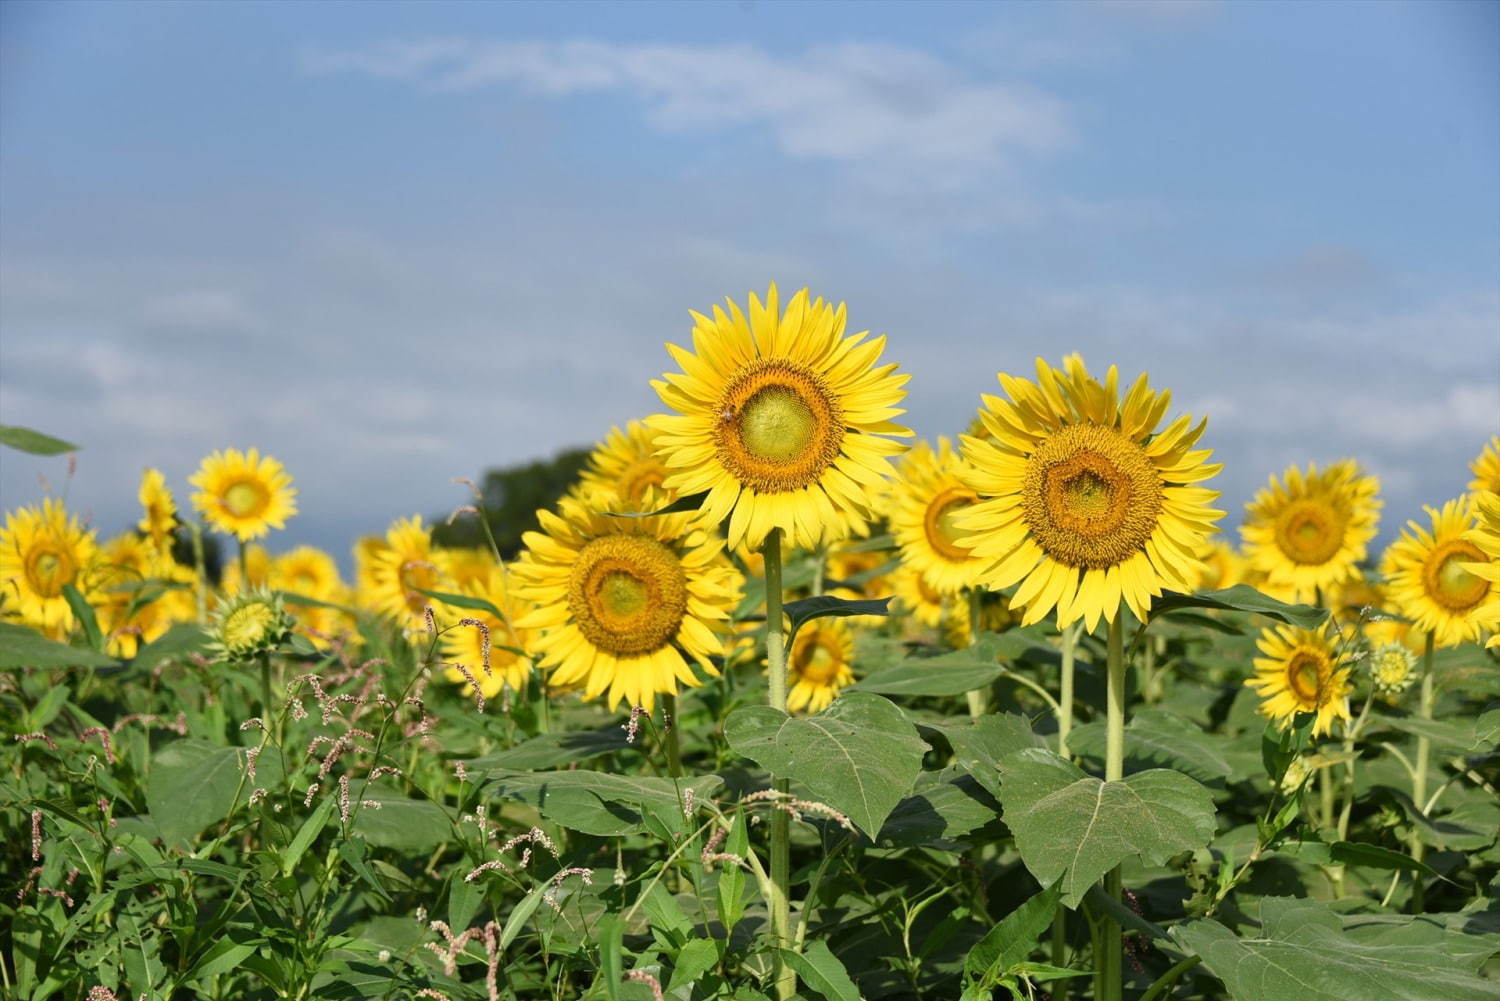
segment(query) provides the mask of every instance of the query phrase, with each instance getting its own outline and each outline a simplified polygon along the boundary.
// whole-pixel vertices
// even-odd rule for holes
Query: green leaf
[[[1324,865],[1329,864],[1359,866],[1389,870],[1424,872],[1437,878],[1438,873],[1425,864],[1402,852],[1380,846],[1354,842],[1342,841],[1327,843],[1316,841],[1302,841],[1281,845],[1276,849],[1277,853],[1294,857],[1313,865]]]
[[[1452,753],[1466,754],[1482,748],[1493,746],[1500,731],[1500,710],[1490,710],[1476,720],[1459,719],[1441,720],[1432,720],[1415,717],[1398,717],[1383,719],[1384,723],[1405,732],[1428,738],[1436,750]]]
[[[502,952],[508,949],[542,901],[543,895],[551,884],[544,882],[534,887],[511,911],[502,930],[499,943]],[[613,918],[617,915],[606,915],[605,918]]]
[[[912,790],[926,746],[902,711],[887,699],[867,693],[853,693],[837,698],[826,711],[809,717],[793,717],[771,707],[759,706],[736,708],[725,721],[725,736],[732,749],[772,772],[776,777],[800,782],[815,798],[846,814],[861,831],[873,837],[899,801]]]
[[[580,769],[571,771],[522,772],[501,770],[486,773],[488,795],[519,800],[533,806],[547,819],[565,827],[588,834],[610,837],[640,831],[644,822],[644,813],[649,809],[661,815],[682,818],[677,785],[670,778],[613,774]],[[681,781],[683,793],[691,789],[698,800],[706,800],[721,786],[722,778],[710,775]]]
[[[607,511],[602,513],[612,517],[635,519],[645,518],[686,511],[696,511],[700,509],[708,495],[707,490],[698,493],[682,496],[661,508],[646,512],[624,511]]]
[[[146,791],[148,811],[165,841],[171,845],[182,846],[210,825],[226,817],[233,807],[244,764],[243,749],[219,746],[202,740],[184,739],[170,742],[153,756]]]
[[[1202,782],[1209,782],[1230,776],[1234,770],[1232,762],[1220,752],[1225,740],[1205,733],[1199,725],[1184,717],[1158,709],[1142,709],[1133,715],[1125,731],[1126,771],[1140,770],[1153,765],[1178,770]],[[1102,720],[1074,727],[1068,742],[1070,751],[1102,759],[1105,755],[1105,725]]]
[[[131,668],[136,673],[148,672],[159,664],[170,659],[186,658],[205,649],[212,638],[200,625],[193,623],[178,623],[155,640],[139,648],[135,657],[131,662]]]
[[[1018,714],[989,714],[973,722],[933,725],[934,729],[945,737],[953,748],[955,763],[970,774],[991,794],[998,796],[1000,791],[1000,760],[1018,751],[1028,748],[1046,748],[1046,742],[1032,730],[1028,718]]]
[[[361,806],[353,819],[351,831],[362,836],[372,846],[418,851],[427,851],[453,838],[453,829],[448,812],[439,804],[429,800],[412,799],[382,784],[371,784],[365,789],[361,798],[379,803],[379,807]]]
[[[723,864],[717,886],[717,903],[720,920],[727,932],[731,932],[743,915],[745,907],[744,892],[746,877],[741,867],[730,862]],[[724,843],[723,852],[745,858],[749,851],[747,827],[747,817],[731,817],[731,827]]]
[[[482,598],[448,592],[416,589],[421,594],[453,607],[477,611],[483,611],[495,616],[502,621],[506,621],[506,616],[491,602]]]
[[[313,841],[323,830],[337,803],[333,796],[327,796],[304,821],[292,841],[282,854],[281,869],[283,876],[289,876],[295,869],[301,858]]]
[[[359,837],[352,837],[338,841],[338,850],[341,857],[364,883],[384,900],[390,901],[390,897],[374,871],[367,862],[368,848],[366,840]]]
[[[617,1001],[623,976],[622,938],[624,930],[620,915],[613,913],[607,913],[601,917],[595,930],[598,938],[602,971],[607,995],[610,1001]]]
[[[47,639],[33,629],[12,623],[0,622],[0,669],[82,667],[102,667],[115,665],[114,659],[96,651],[72,647]]]
[[[641,748],[628,742],[624,726],[612,725],[601,729],[588,731],[561,731],[542,734],[527,740],[505,751],[466,761],[466,767],[472,770],[495,768],[522,771],[532,771],[556,768],[574,762],[586,760],[605,754]]]
[[[100,626],[94,610],[74,584],[70,583],[63,586],[62,592],[65,599],[83,631],[86,640],[90,649],[102,650],[104,645]]]
[[[933,657],[908,657],[896,665],[871,675],[850,686],[846,691],[863,691],[887,695],[908,696],[954,696],[985,687],[1004,674],[1008,667],[997,660],[998,644],[993,638],[984,637],[976,646]]]
[[[674,992],[694,982],[716,966],[719,960],[719,952],[715,942],[708,939],[697,938],[687,942],[676,956],[667,989]]]
[[[967,954],[964,966],[966,974],[986,980],[992,984],[1025,960],[1037,943],[1038,937],[1050,927],[1059,904],[1059,887],[1054,885],[1044,889],[1026,901],[995,925]]]
[[[448,923],[451,929],[467,929],[478,910],[483,898],[483,893],[478,883],[466,879],[460,867],[455,869],[449,881],[448,916]]]
[[[1173,927],[1171,934],[1182,947],[1202,957],[1205,967],[1222,981],[1235,1001],[1435,1001],[1494,1001],[1494,982],[1480,979],[1457,963],[1442,941],[1411,944],[1387,934],[1368,940],[1347,933],[1337,913],[1314,901],[1272,897],[1261,900],[1261,934],[1242,939],[1214,920],[1195,920]]]
[[[1071,909],[1100,877],[1129,857],[1138,855],[1151,864],[1160,864],[1173,854],[1206,846],[1215,830],[1215,806],[1206,788],[1178,772],[1155,768],[1115,782],[1103,782],[1050,751],[1030,748],[1001,760],[1003,818],[1014,834],[1017,848],[1030,873],[1045,886],[1061,880],[1062,901]]]
[[[1180,609],[1203,608],[1223,610],[1252,612],[1307,629],[1317,628],[1328,617],[1325,610],[1302,604],[1287,604],[1260,592],[1249,585],[1239,584],[1227,589],[1189,595],[1167,592],[1153,601],[1149,614],[1149,619]]]
[[[843,964],[831,951],[825,942],[820,939],[814,941],[800,954],[784,949],[779,951],[782,960],[796,972],[806,986],[827,1001],[860,1001],[861,996]]]
[[[867,615],[880,616],[888,615],[890,598],[870,599],[847,599],[829,595],[819,595],[786,603],[783,607],[783,612],[789,623],[786,645],[790,649],[793,638],[802,625],[814,619],[831,616],[842,617]]]
[[[216,940],[181,978],[180,983],[187,983],[226,973],[236,968],[248,957],[257,951],[260,942],[244,943],[225,937]]]
[[[48,456],[78,451],[78,446],[26,427],[11,425],[0,425],[0,443],[15,449],[32,454]]]
[[[953,840],[999,817],[1000,805],[975,779],[953,766],[937,772],[922,772],[909,796],[900,801],[882,826],[876,842],[883,847],[946,846]]]

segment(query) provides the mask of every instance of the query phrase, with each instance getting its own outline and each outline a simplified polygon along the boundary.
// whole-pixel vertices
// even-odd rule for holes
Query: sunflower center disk
[[[845,429],[838,403],[820,376],[793,363],[781,360],[764,360],[745,367],[730,383],[721,401],[721,417],[715,431],[718,456],[725,467],[741,483],[765,494],[797,490],[816,482],[839,455]]]
[[[1162,482],[1152,463],[1139,444],[1115,430],[1094,425],[1075,425],[1063,428],[1044,441],[1028,461],[1022,489],[1023,517],[1046,554],[1065,565],[1083,568],[1105,568],[1120,564],[1140,551],[1157,526],[1162,503]]]
[[[1479,605],[1488,594],[1489,583],[1464,569],[1463,563],[1487,561],[1487,557],[1473,544],[1463,540],[1453,540],[1439,546],[1428,559],[1424,567],[1424,575],[1427,593],[1436,603],[1451,612],[1464,613]]]
[[[264,509],[269,498],[264,489],[257,484],[247,481],[239,481],[228,487],[222,495],[223,506],[233,516],[242,518],[254,516]]]
[[[828,684],[835,678],[841,665],[840,659],[837,653],[831,650],[822,642],[812,642],[805,647],[797,665],[799,674],[802,678],[815,684]]]
[[[583,547],[569,577],[568,602],[578,628],[592,645],[621,657],[651,653],[667,644],[677,633],[687,606],[686,578],[677,556],[665,544],[643,535],[619,534],[594,539]]]
[[[1324,666],[1322,658],[1306,652],[1297,652],[1288,662],[1286,673],[1288,684],[1294,694],[1305,707],[1314,708],[1319,704]]]
[[[959,544],[959,540],[962,536],[955,522],[956,515],[978,499],[973,492],[961,487],[949,487],[940,492],[927,507],[924,517],[924,529],[928,542],[937,553],[950,561],[961,562],[970,559],[971,550]]]
[[[32,552],[27,562],[28,577],[33,589],[44,598],[53,598],[59,596],[65,586],[73,581],[75,574],[75,568],[72,561],[66,554],[47,548],[41,548]]]
[[[1337,555],[1342,546],[1347,518],[1327,501],[1314,499],[1301,499],[1289,504],[1276,520],[1275,535],[1278,546],[1287,558],[1298,564],[1314,566],[1326,563]]]

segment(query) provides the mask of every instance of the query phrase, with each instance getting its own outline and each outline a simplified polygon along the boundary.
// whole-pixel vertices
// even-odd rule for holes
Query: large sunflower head
[[[230,448],[210,454],[188,481],[199,490],[192,497],[192,502],[213,528],[244,541],[265,536],[271,528],[284,529],[286,519],[297,513],[292,479],[279,461],[252,448],[245,452]]]
[[[651,709],[658,694],[676,694],[679,685],[694,686],[701,684],[688,665],[689,657],[710,675],[719,673],[711,658],[723,656],[729,617],[740,596],[740,578],[722,558],[723,543],[716,535],[695,526],[693,512],[629,518],[590,508],[574,499],[563,498],[557,513],[538,511],[542,531],[523,535],[526,551],[512,569],[514,593],[535,608],[515,622],[517,628],[544,631],[533,645],[552,674],[548,683],[559,686],[582,685],[585,699],[604,696],[612,709],[621,702]]]
[[[1474,478],[1469,485],[1470,491],[1500,494],[1500,435],[1493,436],[1469,466]]]
[[[70,583],[83,592],[89,587],[88,575],[98,554],[93,530],[85,530],[76,517],[69,515],[61,501],[47,497],[40,507],[23,507],[8,513],[0,537],[0,597],[7,612],[59,640],[72,626],[75,618],[63,593]]]
[[[853,634],[846,623],[839,619],[823,618],[808,622],[797,632],[787,658],[788,683],[787,704],[788,711],[816,713],[828,707],[841,690],[855,681],[852,667],[855,651]]]
[[[143,517],[138,523],[138,529],[148,537],[157,549],[162,550],[169,548],[176,525],[176,503],[161,471],[154,468],[147,468],[143,474],[138,493],[138,498],[143,510]]]
[[[961,539],[984,565],[978,581],[996,590],[1018,585],[1010,604],[1025,611],[1023,625],[1038,621],[1056,607],[1060,627],[1082,619],[1091,632],[1102,618],[1112,622],[1122,603],[1143,620],[1152,597],[1167,589],[1189,592],[1201,562],[1199,555],[1221,512],[1209,506],[1219,494],[1198,485],[1222,468],[1209,462],[1210,450],[1194,448],[1206,425],[1183,416],[1159,431],[1171,394],[1151,391],[1144,373],[1120,399],[1117,370],[1112,365],[1102,383],[1090,375],[1076,354],[1059,371],[1037,358],[1037,382],[999,374],[1007,399],[985,395],[979,415],[990,437],[961,436],[969,467],[962,477],[981,499],[955,516],[957,527],[969,534]]]
[[[890,516],[892,532],[900,546],[903,561],[920,570],[927,584],[943,595],[953,595],[975,583],[988,562],[959,541],[964,534],[957,526],[956,517],[978,501],[976,492],[962,480],[967,466],[945,438],[940,438],[936,451],[922,441],[902,458],[895,483]]]
[[[678,494],[663,487],[670,472],[657,451],[657,433],[638,420],[631,420],[624,431],[612,426],[608,436],[589,455],[575,491],[579,499],[597,506],[615,503],[623,510],[642,512],[657,510],[673,502]]]
[[[1282,593],[1297,601],[1314,601],[1317,592],[1338,586],[1356,573],[1356,565],[1365,557],[1367,542],[1376,535],[1382,502],[1377,498],[1378,478],[1364,475],[1354,460],[1342,460],[1322,469],[1310,464],[1306,473],[1292,465],[1279,478],[1273,475],[1247,506],[1247,517],[1241,528],[1249,561],[1264,577],[1271,593]]]
[[[407,629],[419,629],[425,627],[425,609],[435,600],[422,592],[451,590],[451,586],[432,544],[429,528],[424,525],[420,514],[392,522],[381,548],[368,547],[367,589],[360,596],[361,603],[378,613],[393,619]]]
[[[493,699],[507,686],[513,691],[522,690],[532,671],[532,661],[525,655],[533,640],[532,631],[515,627],[514,622],[532,611],[531,606],[512,594],[507,572],[492,561],[487,572],[458,583],[459,593],[486,600],[503,614],[503,619],[489,611],[449,607],[445,616],[449,621],[443,635],[444,653],[449,662],[463,666],[468,675],[454,665],[444,671],[449,681],[463,684],[462,693],[467,696],[473,693],[472,677],[485,699]],[[459,619],[470,619],[470,624],[458,624]],[[472,621],[483,623],[483,629],[473,626]]]
[[[1500,628],[1500,581],[1493,579],[1495,560],[1475,543],[1472,533],[1476,525],[1472,498],[1464,497],[1446,503],[1440,510],[1427,507],[1431,528],[1410,520],[1399,539],[1389,546],[1380,565],[1394,609],[1411,621],[1413,630],[1422,635],[1430,633],[1436,646],[1443,647],[1479,639],[1482,633]]]
[[[781,528],[794,544],[807,548],[855,534],[868,517],[872,495],[890,473],[888,459],[905,448],[886,436],[912,433],[894,422],[908,377],[894,374],[895,364],[876,365],[885,345],[884,335],[867,341],[867,332],[845,337],[846,307],[810,299],[806,288],[796,293],[782,312],[776,286],[771,286],[764,306],[752,292],[747,317],[732,300],[708,317],[694,312],[693,353],[668,343],[667,348],[683,370],[651,383],[664,402],[678,413],[647,418],[646,425],[657,431],[659,455],[671,472],[662,486],[686,495],[707,491],[701,512],[712,525],[729,516],[729,545],[759,547],[771,529]]]
[[[1348,702],[1350,668],[1343,662],[1327,624],[1315,631],[1284,625],[1264,629],[1256,644],[1262,656],[1254,659],[1255,675],[1245,682],[1262,697],[1260,712],[1284,727],[1290,724],[1298,713],[1316,713],[1313,735],[1330,733],[1334,719],[1351,720]]]

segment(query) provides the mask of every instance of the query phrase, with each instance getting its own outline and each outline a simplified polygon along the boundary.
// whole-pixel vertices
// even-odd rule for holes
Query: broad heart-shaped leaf
[[[146,798],[150,817],[168,845],[181,846],[211,824],[224,818],[232,808],[244,764],[244,749],[220,746],[203,740],[185,739],[172,742],[153,755],[146,791]],[[249,794],[250,785],[247,781],[242,799]]]
[[[434,801],[413,799],[382,783],[372,783],[363,790],[361,799],[380,804],[377,808],[365,802],[355,814],[351,828],[352,832],[361,836],[372,846],[415,851],[428,851],[440,844],[456,837],[448,811]],[[351,782],[351,789],[359,792],[359,782]],[[330,789],[324,795],[337,795],[337,789]]]
[[[1385,724],[1414,735],[1427,737],[1436,749],[1452,752],[1469,753],[1482,748],[1493,746],[1500,735],[1500,708],[1489,708],[1476,719],[1429,720],[1416,717],[1383,719]]]
[[[516,799],[534,806],[547,820],[583,833],[609,837],[642,831],[648,814],[675,819],[680,827],[682,812],[677,785],[669,778],[620,775],[586,770],[533,772],[502,770],[487,772],[489,796]],[[682,795],[690,789],[698,800],[708,799],[722,784],[720,777],[711,775],[681,780]]]
[[[1207,734],[1193,721],[1162,710],[1144,709],[1133,714],[1125,733],[1125,764],[1127,771],[1139,770],[1152,765],[1176,769],[1200,781],[1209,782],[1229,776],[1234,770],[1232,763],[1221,752],[1228,739]],[[1105,755],[1106,727],[1101,720],[1075,727],[1069,738],[1070,751],[1103,759]]]
[[[888,695],[921,696],[954,696],[987,686],[1005,672],[1006,666],[997,660],[998,646],[994,638],[985,637],[976,646],[933,657],[908,657],[893,666],[862,679],[849,687],[848,691],[862,691]]]
[[[1095,881],[1128,857],[1137,855],[1157,865],[1173,854],[1207,845],[1215,830],[1215,808],[1207,789],[1181,773],[1160,768],[1141,772],[1116,782],[1103,782],[1050,751],[1029,748],[1001,760],[1003,818],[1015,836],[1017,848],[1030,873],[1045,886],[1059,880],[1063,902],[1072,909]]]
[[[884,823],[875,842],[882,847],[901,847],[927,845],[946,848],[956,838],[984,825],[999,816],[999,803],[971,776],[953,765],[940,771],[925,771],[920,774],[910,795],[900,801]]]
[[[206,648],[211,638],[201,625],[193,623],[178,623],[152,642],[140,647],[131,663],[131,671],[137,674],[147,672],[163,661],[173,658],[185,658]]]
[[[79,450],[78,446],[26,427],[10,425],[0,425],[0,443],[27,453],[50,456]]]
[[[471,769],[501,768],[527,771],[557,768],[573,762],[585,760],[608,753],[639,749],[628,741],[625,726],[612,725],[597,730],[549,732],[529,739],[505,751],[469,760],[465,765]]]
[[[1034,733],[1027,718],[1018,714],[990,714],[971,722],[935,725],[931,727],[946,738],[953,748],[956,764],[971,775],[992,794],[998,796],[1000,791],[1000,760],[1018,751],[1028,748],[1044,748],[1046,744],[1041,737]]]
[[[1171,936],[1184,948],[1200,956],[1208,970],[1223,981],[1233,1001],[1495,1001],[1495,982],[1479,979],[1460,958],[1461,948],[1435,929],[1431,935],[1407,929],[1434,920],[1424,916],[1408,918],[1404,925],[1346,929],[1339,916],[1318,902],[1290,898],[1264,898],[1261,903],[1262,928],[1257,936],[1241,938],[1214,920],[1191,921],[1172,928]]]
[[[1306,605],[1283,603],[1247,585],[1239,584],[1227,589],[1189,595],[1167,592],[1153,601],[1149,613],[1149,618],[1154,619],[1163,614],[1180,609],[1203,608],[1252,612],[1268,616],[1290,624],[1309,629],[1317,628],[1327,616],[1327,611]]]
[[[91,650],[72,647],[50,640],[30,628],[16,624],[0,622],[0,669],[69,667],[76,666],[106,667],[116,663],[112,658]]]
[[[725,721],[725,735],[732,749],[782,778],[797,781],[815,797],[847,815],[860,830],[873,838],[899,801],[911,791],[927,747],[901,710],[885,698],[867,692],[842,695],[826,711],[809,717],[793,717],[768,706],[743,707],[732,712]]]

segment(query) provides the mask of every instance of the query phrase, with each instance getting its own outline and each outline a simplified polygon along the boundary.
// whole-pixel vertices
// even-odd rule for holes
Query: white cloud
[[[364,49],[309,52],[303,60],[308,71],[319,74],[354,73],[407,82],[438,91],[468,92],[490,86],[513,86],[550,97],[619,91],[643,102],[650,125],[665,132],[750,126],[767,128],[781,152],[790,157],[850,164],[871,175],[919,174],[930,183],[959,184],[1006,166],[1018,156],[1052,152],[1070,143],[1072,136],[1067,107],[1059,99],[1023,86],[961,80],[947,65],[926,53],[894,45],[845,42],[782,56],[744,45],[704,46],[632,45],[590,41],[550,43],[441,39],[390,42]]]

